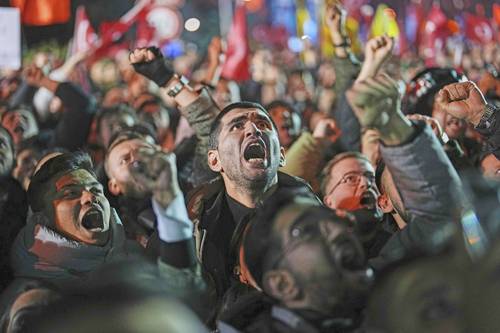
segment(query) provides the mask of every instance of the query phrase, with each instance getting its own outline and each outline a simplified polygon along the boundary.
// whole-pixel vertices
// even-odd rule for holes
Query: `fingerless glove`
[[[136,72],[155,82],[158,86],[162,87],[166,85],[169,80],[171,79],[174,74],[172,67],[169,61],[164,58],[160,51],[157,47],[148,47],[147,50],[151,51],[155,55],[155,59],[151,61],[145,61],[138,63],[131,64]]]

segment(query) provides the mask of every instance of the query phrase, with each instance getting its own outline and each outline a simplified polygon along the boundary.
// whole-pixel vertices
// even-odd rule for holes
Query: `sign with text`
[[[13,69],[18,70],[21,66],[21,39],[20,16],[19,8],[10,8],[0,7],[0,68],[5,69]]]

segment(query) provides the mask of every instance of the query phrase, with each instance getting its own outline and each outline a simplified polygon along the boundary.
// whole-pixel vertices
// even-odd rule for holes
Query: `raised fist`
[[[138,150],[138,155],[136,160],[131,166],[130,170],[133,177],[146,189],[153,194],[153,198],[163,207],[167,207],[174,198],[181,193],[177,178],[176,159],[175,154],[171,153],[166,153],[159,150],[154,151],[149,149]]]
[[[341,134],[341,130],[337,126],[335,120],[328,118],[320,119],[314,130],[313,135],[314,138],[320,139],[334,143],[339,138]]]
[[[129,53],[129,58],[130,62],[136,72],[155,82],[158,86],[163,87],[170,81],[174,74],[171,64],[163,57],[160,51],[157,47],[149,47],[147,48],[138,48]]]
[[[391,56],[394,45],[394,40],[392,37],[384,36],[381,36],[370,39],[367,43],[365,50],[365,58],[359,75],[356,81],[362,81],[368,78],[376,75],[382,66],[385,61]]]
[[[41,87],[43,84],[44,79],[46,79],[46,77],[42,70],[42,69],[33,64],[26,67],[23,72],[23,75],[26,81],[30,86]]]
[[[483,95],[474,82],[469,81],[467,82],[455,83],[447,85],[438,92],[436,100],[438,107],[442,110],[456,118],[465,120],[476,126],[478,125],[483,114],[487,103]]]
[[[346,96],[361,125],[366,128],[374,128],[381,129],[395,116],[403,116],[400,110],[401,98],[397,83],[385,74],[380,74],[373,78],[369,78],[363,81],[356,82],[346,93]]]
[[[330,31],[331,36],[335,45],[341,43],[345,35],[345,28],[346,12],[340,3],[335,2],[327,5],[325,16],[325,21]]]

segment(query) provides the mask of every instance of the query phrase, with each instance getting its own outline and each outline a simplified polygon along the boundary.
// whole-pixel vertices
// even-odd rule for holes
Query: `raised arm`
[[[78,87],[72,83],[68,82],[58,82],[51,79],[47,76],[43,74],[42,70],[34,65],[26,68],[24,72],[25,79],[30,85],[38,87],[43,87],[61,99],[62,103],[65,108],[61,119],[56,127],[54,136],[52,140],[51,145],[65,148],[69,150],[74,150],[83,147],[86,142],[89,133],[92,120],[97,110],[95,99],[85,93]]]
[[[374,78],[357,83],[348,93],[351,102],[355,107],[356,116],[364,127],[377,129],[380,133],[381,145],[380,149],[382,157],[393,179],[403,205],[401,214],[407,223],[406,227],[392,237],[382,250],[381,255],[391,255],[396,251],[429,245],[433,236],[442,229],[444,225],[458,221],[466,205],[466,201],[462,189],[460,180],[432,129],[423,122],[413,123],[404,117],[400,109],[401,99],[395,81],[384,75],[380,75]]]
[[[195,131],[198,141],[196,148],[194,161],[195,165],[194,186],[198,185],[214,177],[212,172],[208,167],[207,160],[208,146],[208,140],[211,124],[213,120],[220,111],[205,88],[200,91],[196,91],[190,87],[186,80],[174,73],[172,67],[161,54],[158,48],[154,47],[136,49],[130,53],[129,59],[135,70],[147,78],[153,81],[162,88],[163,92],[174,98],[182,114],[188,121],[190,125]]]
[[[475,129],[486,138],[488,146],[488,151],[494,154],[500,160],[500,131],[499,110],[494,106],[487,103],[483,95],[474,82],[468,82],[456,83],[445,86],[438,94],[437,99],[438,106],[446,112],[457,118],[465,120],[473,125]]]

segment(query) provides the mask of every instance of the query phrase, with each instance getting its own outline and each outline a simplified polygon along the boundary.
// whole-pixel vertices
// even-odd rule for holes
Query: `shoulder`
[[[224,187],[223,181],[219,176],[217,178],[205,184],[199,186],[195,188],[189,192],[186,199],[188,214],[191,220],[199,218],[205,206],[215,199],[217,195]]]

